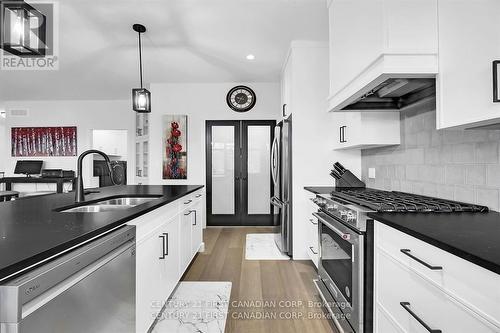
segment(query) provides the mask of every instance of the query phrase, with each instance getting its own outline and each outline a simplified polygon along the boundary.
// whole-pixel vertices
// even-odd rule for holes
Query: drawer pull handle
[[[316,255],[319,253],[317,251],[316,253],[311,245],[310,247],[309,247],[312,253]]]
[[[313,225],[317,225],[319,223],[316,222],[315,224],[314,219],[309,219],[309,220]]]
[[[196,194],[196,198],[198,198],[202,196],[202,194],[198,194],[197,196]]]
[[[188,202],[184,202],[184,204],[189,204],[193,201],[191,200],[186,201]]]
[[[441,266],[433,266],[427,263],[411,254],[411,250],[409,249],[400,249],[401,252],[419,263],[432,270],[441,270],[444,268]]]
[[[410,307],[410,303],[408,302],[400,302],[400,305],[415,319],[429,332],[432,333],[443,333],[441,332],[443,331],[430,328],[422,319],[409,308]]]

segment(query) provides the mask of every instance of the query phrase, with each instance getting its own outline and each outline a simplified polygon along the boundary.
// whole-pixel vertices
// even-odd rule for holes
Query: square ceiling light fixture
[[[144,88],[136,88],[132,90],[133,110],[139,113],[147,113],[151,112],[151,95],[150,91]]]
[[[1,44],[0,47],[11,54],[21,57],[44,57],[46,53],[46,16],[30,5],[23,1],[0,1],[0,21],[1,25],[0,29],[1,33],[0,40]]]
[[[138,33],[139,62],[140,80],[140,88],[136,88],[132,89],[132,94],[133,110],[139,113],[151,113],[151,95],[150,91],[143,87],[143,74],[142,53],[142,49],[141,34],[146,33],[146,27],[140,24],[133,24],[133,30]]]

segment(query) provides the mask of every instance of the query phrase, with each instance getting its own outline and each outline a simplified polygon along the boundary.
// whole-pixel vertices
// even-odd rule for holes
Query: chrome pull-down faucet
[[[98,154],[102,156],[105,160],[108,167],[110,177],[113,184],[115,184],[113,176],[113,172],[110,160],[108,156],[104,152],[97,150],[87,150],[79,155],[77,163],[77,174],[75,194],[75,202],[77,203],[85,201],[85,196],[83,184],[82,169],[82,164],[84,157],[90,154]]]

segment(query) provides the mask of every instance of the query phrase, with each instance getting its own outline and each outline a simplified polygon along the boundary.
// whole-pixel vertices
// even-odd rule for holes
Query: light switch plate
[[[376,177],[376,175],[375,168],[369,168],[368,171],[368,177],[371,179],[375,179]]]

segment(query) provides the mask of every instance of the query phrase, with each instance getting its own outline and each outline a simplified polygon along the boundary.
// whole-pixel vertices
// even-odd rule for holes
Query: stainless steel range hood
[[[374,88],[364,93],[354,101],[341,109],[346,111],[353,110],[380,110],[395,111],[402,110],[410,106],[435,98],[435,78],[389,78],[378,85]]]

